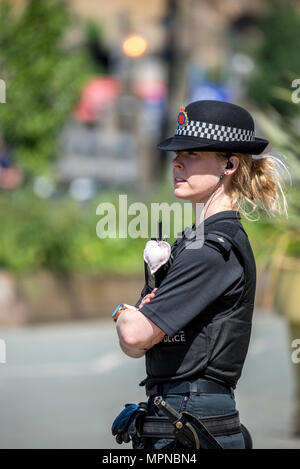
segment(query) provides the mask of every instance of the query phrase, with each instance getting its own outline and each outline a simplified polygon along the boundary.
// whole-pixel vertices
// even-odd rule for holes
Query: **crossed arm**
[[[165,336],[165,333],[142,313],[137,308],[133,309],[126,309],[119,317],[116,323],[120,346],[125,354],[133,358],[139,358],[143,356],[147,350],[151,348]],[[139,307],[140,308],[152,298],[150,297],[141,303]]]

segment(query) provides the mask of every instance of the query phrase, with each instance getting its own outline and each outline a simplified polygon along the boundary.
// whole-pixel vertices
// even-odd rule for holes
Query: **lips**
[[[186,180],[182,178],[178,177],[174,177],[174,184],[186,182]]]

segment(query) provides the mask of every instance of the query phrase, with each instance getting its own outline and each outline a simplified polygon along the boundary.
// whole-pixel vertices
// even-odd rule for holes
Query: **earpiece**
[[[226,169],[232,169],[233,167],[233,163],[232,162],[228,160],[227,164],[225,168]]]
[[[232,169],[233,167],[233,163],[228,159],[225,169]],[[220,180],[222,180],[227,173],[225,172],[220,175]],[[229,159],[229,156],[228,157]]]

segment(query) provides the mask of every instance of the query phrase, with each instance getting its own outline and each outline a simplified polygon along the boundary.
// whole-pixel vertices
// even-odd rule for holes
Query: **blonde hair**
[[[252,160],[251,154],[231,153],[228,156],[235,156],[239,158],[239,166],[231,176],[229,191],[234,209],[239,211],[247,220],[252,221],[258,220],[258,218],[252,218],[253,214],[258,213],[259,209],[263,209],[270,217],[278,215],[284,215],[288,218],[286,198],[282,170],[285,170],[290,178],[288,170],[285,164],[278,158],[270,154],[262,155],[258,160]],[[218,152],[216,154],[218,158],[223,159],[227,158],[227,154]]]

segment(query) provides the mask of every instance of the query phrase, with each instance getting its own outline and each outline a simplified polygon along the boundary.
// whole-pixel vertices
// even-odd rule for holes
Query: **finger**
[[[157,288],[155,288],[152,292],[146,295],[145,296],[142,300],[138,308],[139,310],[142,306],[143,307],[144,304],[149,302],[149,301],[155,297],[155,293],[157,290]]]
[[[141,307],[146,304],[150,302],[150,299],[144,299],[142,303],[141,301],[140,307]]]

